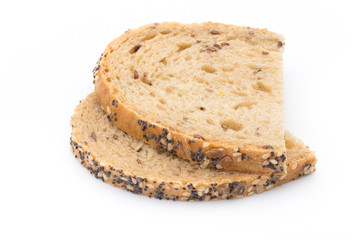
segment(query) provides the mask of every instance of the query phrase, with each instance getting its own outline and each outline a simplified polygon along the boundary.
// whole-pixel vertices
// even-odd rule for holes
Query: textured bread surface
[[[71,145],[72,152],[82,165],[92,174],[103,181],[131,192],[161,199],[189,201],[203,201],[223,199],[239,198],[261,192],[311,173],[315,171],[316,158],[314,154],[300,141],[288,133],[285,134],[288,157],[288,174],[280,176],[241,173],[237,171],[227,171],[208,168],[202,168],[176,156],[156,150],[141,141],[134,138],[120,130],[113,122],[109,121],[106,114],[102,109],[95,95],[91,94],[77,106],[71,121],[72,128]]]
[[[137,139],[141,139],[157,149],[189,159],[203,167],[231,170],[238,170],[249,173],[273,173],[279,175],[286,174],[283,116],[283,89],[282,64],[283,40],[281,36],[263,29],[255,29],[215,23],[191,24],[163,23],[144,26],[136,30],[130,30],[109,44],[103,54],[94,70],[95,88],[99,101],[111,120],[115,122],[120,128]]]

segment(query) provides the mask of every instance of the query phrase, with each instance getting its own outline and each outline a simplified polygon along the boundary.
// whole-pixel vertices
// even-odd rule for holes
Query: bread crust
[[[82,132],[79,126],[84,119],[73,117],[71,122],[72,128],[72,135],[70,139],[71,150],[82,166],[83,166],[93,175],[104,182],[136,194],[141,194],[159,199],[187,201],[205,201],[227,199],[240,198],[262,192],[296,179],[301,176],[309,174],[315,171],[315,167],[316,159],[314,153],[307,151],[292,152],[293,159],[287,163],[288,167],[288,174],[280,176],[269,175],[247,174],[239,173],[237,178],[223,178],[217,182],[206,180],[200,183],[196,182],[192,182],[187,179],[183,179],[171,181],[163,181],[161,176],[153,177],[145,176],[136,173],[136,169],[132,169],[124,168],[119,161],[118,166],[111,165],[101,158],[103,154],[97,149],[91,148],[86,137],[86,133]],[[73,115],[82,116],[81,102]],[[134,152],[134,156],[127,156],[135,161],[137,156]],[[105,141],[97,144],[107,144]],[[94,98],[94,95],[89,96]],[[119,149],[121,152],[121,145]],[[165,159],[163,161],[170,161]],[[102,129],[101,127],[96,129]]]
[[[157,121],[153,122],[148,119],[143,119],[139,113],[126,104],[125,100],[120,98],[113,94],[113,90],[107,82],[102,66],[107,56],[122,40],[125,36],[121,36],[109,44],[99,61],[94,71],[95,85],[95,92],[103,108],[108,115],[109,120],[113,121],[117,126],[127,133],[136,138],[142,140],[151,146],[162,151],[171,153],[183,158],[192,160],[193,164],[199,164],[203,167],[209,167],[227,170],[235,170],[247,173],[285,175],[287,171],[286,166],[286,156],[285,149],[274,149],[269,144],[261,147],[247,145],[239,146],[209,141],[205,141],[199,136],[194,135],[190,136],[179,132]],[[279,35],[269,32],[265,29],[253,29],[262,33],[266,32],[271,38],[283,40]],[[153,25],[148,25],[134,31],[140,31]],[[232,27],[236,26],[220,24],[221,26]],[[203,23],[207,25],[215,23]]]

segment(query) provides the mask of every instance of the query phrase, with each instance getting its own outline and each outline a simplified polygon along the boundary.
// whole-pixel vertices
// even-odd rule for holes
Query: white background
[[[274,239],[319,239],[324,236],[340,239],[359,239],[360,213],[359,182],[360,164],[360,124],[359,111],[360,95],[359,6],[353,1],[228,1],[224,0],[190,1],[136,1],[58,1],[1,1],[0,6],[0,102],[1,106],[0,129],[1,152],[0,179],[0,239],[7,239],[175,239],[195,238]],[[75,107],[81,99],[93,90],[92,79],[92,70],[98,58],[108,43],[129,28],[136,28],[149,22],[176,21],[185,23],[211,21],[269,29],[285,36],[284,70],[286,101],[286,127],[316,151],[318,159],[317,173],[265,193],[239,200],[195,203],[162,201],[132,194],[112,187],[94,178],[75,160],[69,149],[70,126],[69,121]]]

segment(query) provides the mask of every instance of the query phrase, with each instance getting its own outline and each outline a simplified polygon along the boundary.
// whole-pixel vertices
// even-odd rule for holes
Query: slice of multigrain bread
[[[189,201],[203,201],[221,199],[239,198],[261,192],[311,173],[315,171],[316,158],[312,152],[298,140],[286,132],[286,143],[288,158],[287,165],[289,174],[281,176],[262,175],[241,173],[237,171],[226,171],[207,168],[203,169],[176,156],[158,151],[128,135],[119,129],[107,117],[94,94],[90,94],[87,98],[82,101],[77,107],[71,121],[72,128],[71,149],[78,161],[95,176],[103,181],[131,192],[161,199]]]
[[[109,44],[103,54],[94,70],[95,88],[99,100],[109,119],[115,122],[122,130],[160,150],[192,160],[203,168],[208,167],[230,170],[238,170],[249,173],[269,173],[281,175],[286,173],[283,115],[283,90],[282,67],[283,37],[263,29],[255,29],[215,23],[191,24],[163,23],[144,26],[136,30],[130,30]]]

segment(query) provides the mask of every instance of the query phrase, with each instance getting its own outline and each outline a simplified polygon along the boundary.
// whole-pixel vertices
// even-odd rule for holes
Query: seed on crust
[[[111,113],[111,110],[109,106],[107,106],[106,110],[108,115],[112,114]]]
[[[271,145],[263,145],[262,148],[265,149],[273,149],[273,146]]]
[[[167,145],[167,141],[166,143],[165,139],[161,139],[160,141],[163,145]]]
[[[189,192],[185,192],[181,195],[184,196],[188,197],[192,194]]]
[[[238,158],[236,157],[241,157],[242,153],[238,152],[237,152],[233,154],[233,157]]]
[[[222,169],[223,168],[221,164],[217,163],[219,164],[216,164],[216,168],[218,169]]]
[[[210,146],[210,143],[208,142],[204,142],[203,144],[203,148],[206,148]]]
[[[260,179],[257,179],[253,181],[252,184],[252,185],[256,185],[260,183]]]
[[[209,34],[215,35],[219,35],[219,32],[217,30],[213,30],[209,32],[211,33]]]
[[[315,169],[314,166],[313,167],[310,163],[309,165],[306,165],[304,169],[304,174],[307,175],[313,172],[314,172]]]
[[[271,163],[275,165],[278,164],[278,161],[277,161],[273,159],[271,159],[270,162]]]
[[[263,155],[262,154],[262,159],[266,159],[270,157],[270,155],[271,154],[267,153]]]
[[[222,194],[230,193],[230,191],[229,184],[227,183],[225,184],[221,184],[223,185],[218,186],[217,191],[218,192]]]
[[[296,163],[292,165],[291,168],[293,170],[295,170],[297,167],[297,163]]]
[[[287,175],[285,174],[281,176],[280,176],[279,180],[281,180],[285,179]]]
[[[223,148],[212,148],[214,149],[210,149],[205,152],[205,155],[209,157],[209,158],[213,158],[213,159],[217,158],[221,158],[225,156],[226,154],[226,150]]]
[[[244,194],[246,188],[246,184],[242,182],[238,183],[232,183],[232,187],[233,187],[231,191],[232,194],[236,195],[240,195]]]

